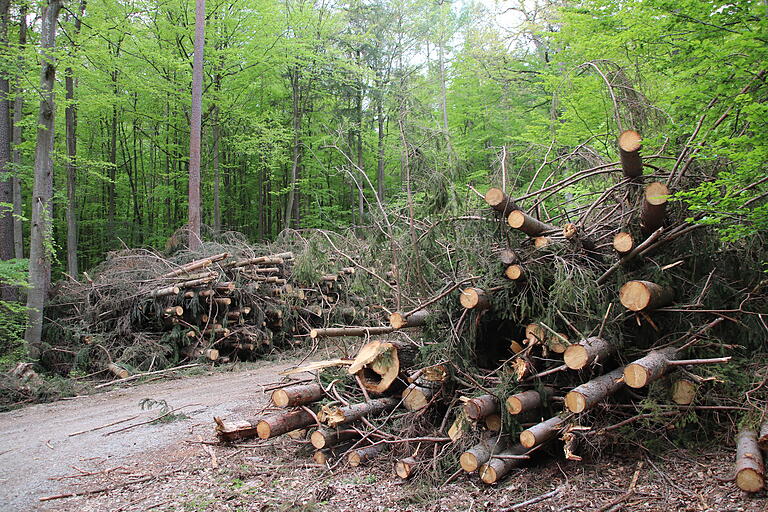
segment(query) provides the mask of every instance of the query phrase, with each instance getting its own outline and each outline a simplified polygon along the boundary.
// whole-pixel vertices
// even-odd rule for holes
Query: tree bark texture
[[[201,142],[202,107],[203,63],[205,24],[205,0],[196,0],[196,11],[193,66],[192,95],[192,101],[190,117],[190,132],[188,212],[189,232],[189,249],[194,251],[201,247],[200,229],[201,225],[200,174],[201,164],[200,160]]]

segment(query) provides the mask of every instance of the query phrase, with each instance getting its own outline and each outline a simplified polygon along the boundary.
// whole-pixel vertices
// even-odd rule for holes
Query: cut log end
[[[639,311],[656,309],[667,305],[671,303],[674,295],[671,289],[663,287],[651,282],[638,280],[625,283],[620,289],[619,296],[621,304],[631,311]]]
[[[587,349],[581,345],[570,345],[565,349],[563,358],[566,365],[569,369],[579,370],[585,367],[588,363],[589,357]]]
[[[537,444],[536,435],[529,430],[525,430],[520,433],[520,442],[522,446],[526,448],[531,448]]]
[[[740,471],[736,477],[736,484],[742,491],[753,493],[757,492],[763,489],[765,483],[764,480],[764,476],[754,469],[748,468]]]
[[[311,444],[318,450],[325,448],[326,444],[326,437],[321,431],[316,431],[311,434],[310,439]]]
[[[509,226],[516,229],[520,229],[524,225],[525,221],[525,214],[520,210],[516,210],[511,212],[508,216],[508,222]]]
[[[508,266],[505,271],[505,276],[509,279],[514,281],[519,280],[523,277],[524,272],[522,266],[515,264]]]
[[[511,396],[507,398],[505,403],[507,410],[510,415],[515,415],[520,414],[523,410],[523,404],[520,398],[516,396]]]
[[[534,238],[534,247],[537,249],[541,249],[545,248],[550,245],[551,241],[552,240],[548,237],[543,236],[539,236]]]
[[[398,477],[405,480],[410,478],[413,474],[417,463],[413,457],[407,457],[406,459],[398,460],[395,464],[395,472]]]
[[[641,149],[642,142],[642,138],[639,133],[633,130],[626,130],[621,133],[619,137],[618,144],[621,150],[627,152],[635,152]]]
[[[624,370],[624,381],[628,386],[636,389],[641,388],[647,385],[650,379],[649,370],[640,365],[632,363],[626,366]]]
[[[287,392],[283,389],[279,389],[272,393],[272,401],[276,406],[281,408],[288,407],[289,403],[290,403],[290,399]]]
[[[497,473],[490,465],[486,464],[487,465],[483,465],[480,471],[481,479],[484,483],[488,484],[492,484],[498,481]]]
[[[613,246],[616,251],[621,254],[625,254],[631,251],[634,247],[634,241],[633,237],[630,233],[626,232],[620,232],[614,236],[613,241]]]
[[[493,432],[497,432],[501,431],[502,425],[502,419],[500,415],[495,413],[489,415],[485,417],[485,425],[488,430]]]
[[[679,405],[688,405],[692,404],[696,396],[697,388],[695,383],[687,379],[679,379],[674,382],[672,386],[672,400]]]
[[[460,302],[463,307],[467,309],[485,309],[490,305],[484,291],[478,288],[467,288],[461,291]]]
[[[462,469],[466,472],[473,472],[477,470],[480,465],[476,455],[468,451],[461,454],[460,459],[460,465]]]
[[[256,428],[258,437],[261,439],[269,439],[271,435],[271,426],[267,422],[263,421],[259,421]]]
[[[485,195],[485,200],[488,205],[494,208],[502,204],[505,200],[505,195],[501,188],[490,188]]]
[[[403,328],[407,323],[406,319],[402,313],[396,312],[391,314],[389,319],[391,327],[398,329]]]
[[[584,396],[578,392],[572,391],[567,393],[565,397],[565,404],[568,410],[575,413],[579,413],[584,411],[587,406],[587,402]]]
[[[669,188],[664,184],[660,182],[652,182],[645,189],[645,201],[652,205],[657,206],[664,204],[668,201],[668,197],[670,193]]]
[[[433,393],[431,389],[418,386],[414,384],[405,389],[402,394],[403,405],[406,410],[415,411],[422,409],[428,406],[431,397]]]

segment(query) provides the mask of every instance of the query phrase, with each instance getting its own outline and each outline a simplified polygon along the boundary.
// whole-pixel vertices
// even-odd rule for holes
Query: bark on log
[[[624,380],[627,385],[633,388],[641,388],[660,377],[664,374],[668,367],[670,360],[679,358],[677,349],[673,348],[669,348],[660,350],[653,351],[644,357],[626,366],[624,370]]]
[[[182,289],[193,288],[202,286],[207,284],[211,282],[216,279],[216,275],[211,275],[205,277],[199,278],[178,283],[176,286]]]
[[[567,409],[575,413],[580,413],[590,408],[607,397],[615,393],[624,386],[622,377],[624,368],[620,367],[608,373],[595,378],[575,388],[565,395],[565,404]]]
[[[737,486],[744,491],[752,493],[760,491],[764,487],[765,481],[765,471],[763,457],[757,443],[757,434],[754,430],[744,429],[738,433],[736,441],[737,449],[735,468],[735,478]]]
[[[312,384],[297,385],[275,390],[271,396],[271,400],[275,406],[282,408],[299,406],[314,402],[321,399],[325,394],[321,385],[317,383],[310,383]]]
[[[468,400],[464,405],[464,411],[468,418],[474,420],[478,420],[499,411],[499,401],[495,396],[488,394]]]
[[[513,281],[522,280],[525,278],[525,274],[524,270],[522,266],[518,264],[513,264],[508,266],[505,270],[505,277]]]
[[[469,309],[484,310],[490,308],[490,301],[485,291],[479,288],[470,287],[461,291],[460,296],[460,303],[464,308]]]
[[[315,417],[303,408],[289,411],[275,414],[262,419],[257,423],[256,428],[258,436],[262,439],[267,439],[281,435],[293,430],[309,427],[315,423]]]
[[[407,457],[397,461],[394,468],[396,475],[400,478],[406,480],[410,478],[414,473],[418,465],[418,461],[413,457]]]
[[[567,367],[574,370],[580,370],[593,363],[602,363],[615,352],[616,348],[613,344],[601,338],[591,337],[581,341],[579,344],[569,345],[565,351],[563,359]]]
[[[517,252],[511,249],[503,249],[499,254],[499,258],[502,264],[506,266],[517,264],[521,262],[521,260]]]
[[[355,421],[367,416],[377,414],[392,409],[398,405],[399,400],[395,398],[381,398],[341,407],[324,406],[317,415],[320,422],[330,427],[334,427]]]
[[[499,453],[506,449],[509,441],[506,437],[493,436],[488,439],[484,440],[461,454],[460,459],[460,466],[464,471],[469,473],[475,471],[490,460],[491,456]]]
[[[667,306],[673,302],[674,298],[674,290],[668,287],[664,287],[649,281],[644,281],[636,280],[625,283],[621,288],[619,294],[621,303],[628,309],[632,311],[649,311]]]
[[[359,434],[354,430],[346,430],[326,427],[322,427],[311,434],[310,439],[312,445],[317,449],[321,449],[330,447],[347,440],[359,437]]]
[[[512,395],[507,398],[505,403],[507,411],[511,415],[517,415],[526,412],[538,409],[543,405],[542,394],[546,396],[550,396],[553,390],[546,388],[541,392],[534,390],[529,390]]]
[[[520,433],[520,442],[524,447],[529,449],[555,437],[564,425],[564,422],[558,415],[547,420],[537,424],[527,429]]]
[[[697,384],[690,380],[685,378],[679,378],[672,383],[671,394],[672,400],[679,405],[691,405],[695,399],[697,390]]]
[[[392,328],[397,329],[412,327],[416,327],[425,325],[429,317],[429,311],[425,310],[419,310],[405,317],[403,313],[397,312],[391,314],[389,318],[389,323]]]
[[[559,231],[557,227],[543,222],[527,214],[520,210],[514,210],[509,215],[507,220],[510,227],[517,229],[532,237],[540,236],[546,233],[555,232]]]
[[[373,445],[360,448],[354,450],[348,454],[348,462],[353,467],[357,467],[366,462],[375,458],[388,449],[388,445],[382,442],[381,444]]]
[[[658,182],[653,182],[646,186],[644,193],[644,197],[641,215],[641,229],[646,235],[663,226],[666,218],[666,206],[670,192],[668,188],[665,184]]]
[[[436,391],[433,387],[421,386],[417,383],[412,383],[402,392],[402,401],[404,408],[410,411],[416,411],[422,409],[428,405],[430,400]]]
[[[493,484],[500,480],[513,469],[521,465],[525,459],[505,458],[506,459],[496,458],[492,458],[480,468],[479,473],[482,481],[487,484]],[[499,453],[498,455],[511,457],[523,455],[528,449],[519,444]]]
[[[124,368],[121,367],[113,363],[109,363],[106,369],[120,379],[124,379],[130,376],[130,372]]]
[[[496,211],[506,215],[515,210],[519,210],[513,198],[504,193],[500,188],[490,188],[485,195],[484,198],[487,204]]]
[[[364,337],[384,334],[388,334],[394,331],[395,329],[391,327],[344,327],[340,328],[315,328],[310,331],[310,338],[314,339],[326,337],[334,337],[351,336]]]
[[[170,286],[159,289],[150,292],[150,296],[154,298],[159,297],[175,295],[179,295],[180,289],[176,286]]]
[[[759,445],[762,450],[768,451],[768,417],[763,422],[760,428],[758,442]]]
[[[216,434],[221,440],[229,442],[244,439],[252,438],[257,436],[257,425],[260,420],[243,420],[232,422],[226,422],[217,417],[213,417],[216,424]]]
[[[201,268],[206,267],[218,261],[220,261],[228,257],[228,253],[223,253],[191,262],[161,276],[161,278],[169,278],[192,272]]]
[[[642,176],[642,159],[640,154],[642,139],[639,133],[633,130],[626,130],[621,133],[618,140],[620,159],[625,177],[630,178],[636,178]]]
[[[614,236],[612,244],[614,249],[620,254],[623,255],[629,253],[635,246],[634,239],[631,233],[625,232],[620,232]]]

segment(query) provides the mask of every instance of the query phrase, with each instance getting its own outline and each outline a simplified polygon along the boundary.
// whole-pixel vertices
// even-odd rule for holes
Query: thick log
[[[542,393],[536,390],[530,390],[514,394],[508,397],[505,402],[506,409],[510,415],[516,415],[538,409],[543,405],[542,394],[545,397],[551,395],[552,389],[545,388]]]
[[[623,379],[623,367],[614,370],[608,373],[595,378],[575,388],[565,395],[565,405],[568,410],[575,413],[580,413],[590,408],[607,397],[615,393],[624,386]]]
[[[395,329],[391,327],[343,327],[341,328],[315,328],[310,331],[310,338],[314,339],[326,337],[335,337],[350,336],[363,337],[388,334],[394,331]]]
[[[404,480],[408,479],[413,475],[415,471],[418,466],[418,461],[413,457],[408,457],[396,461],[394,468],[396,475],[400,478]]]
[[[411,365],[415,354],[415,347],[397,342],[372,341],[363,346],[348,369],[348,373],[359,377],[363,386],[367,390],[374,393],[383,393],[387,391],[404,369]]]
[[[318,449],[328,448],[342,442],[360,436],[355,430],[346,430],[326,427],[322,427],[311,434],[310,439],[312,445]]]
[[[663,226],[666,216],[666,207],[670,192],[668,188],[665,184],[658,182],[653,182],[646,186],[644,193],[644,197],[641,214],[641,229],[646,235]]]
[[[381,444],[373,445],[355,449],[348,454],[348,462],[353,467],[357,467],[368,461],[373,459],[384,452],[388,449],[388,445],[382,442]]]
[[[406,317],[403,313],[397,312],[391,314],[389,318],[389,323],[392,328],[397,329],[412,327],[416,327],[425,325],[429,317],[429,311],[422,309],[411,314]]]
[[[649,311],[667,306],[673,302],[674,298],[674,290],[668,287],[664,287],[649,281],[644,281],[636,280],[625,283],[621,288],[619,294],[621,303],[628,309],[632,311]]]
[[[478,420],[495,413],[499,411],[499,401],[495,396],[488,394],[467,400],[464,405],[464,411],[467,417],[473,420]]]
[[[229,442],[244,439],[252,438],[258,436],[257,427],[259,420],[243,420],[231,422],[224,421],[217,417],[213,417],[216,424],[216,434],[221,440]]]
[[[271,396],[271,400],[274,405],[281,408],[298,406],[314,402],[321,399],[324,395],[323,387],[318,383],[310,383],[312,384],[297,385],[275,390]]]
[[[463,307],[467,309],[484,310],[490,308],[490,301],[488,296],[485,291],[479,288],[470,287],[461,291],[460,296],[460,302]]]
[[[491,208],[500,213],[506,215],[515,210],[519,210],[513,198],[504,193],[501,188],[490,188],[485,195],[484,198],[486,202]]]
[[[293,260],[294,258],[293,253],[287,252],[273,255],[242,259],[240,260],[227,263],[224,267],[240,267],[254,265],[280,265],[284,264],[286,260]]]
[[[506,278],[514,281],[523,280],[525,277],[525,273],[524,269],[521,265],[517,264],[513,264],[506,267],[504,274]]]
[[[315,424],[315,417],[303,408],[275,414],[262,419],[257,423],[256,428],[258,436],[262,439],[267,439],[281,435],[293,430],[305,428]]]
[[[520,263],[521,260],[517,252],[511,249],[502,249],[499,254],[499,259],[503,265],[507,266]]]
[[[208,359],[212,361],[217,361],[219,358],[219,354],[220,356],[219,350],[214,348],[210,348],[203,351],[203,355]]]
[[[520,433],[520,442],[524,447],[529,449],[555,437],[564,425],[563,419],[558,416],[556,416],[537,424],[527,429]]]
[[[377,414],[394,408],[398,405],[399,400],[395,398],[381,398],[341,407],[330,406],[323,406],[317,416],[320,422],[330,427],[334,427],[344,424],[359,420],[364,417]]]
[[[679,359],[677,349],[673,348],[668,348],[660,350],[653,351],[644,357],[626,366],[624,370],[624,380],[627,385],[633,388],[641,388],[662,376],[668,368],[670,360]]]
[[[551,332],[547,340],[547,345],[552,352],[559,354],[564,354],[567,349],[569,345],[567,335],[563,333],[551,334]]]
[[[406,410],[415,411],[422,409],[428,405],[430,400],[436,391],[433,387],[421,386],[417,383],[411,383],[402,393],[402,403]]]
[[[566,348],[563,359],[567,367],[571,369],[578,370],[582,369],[591,364],[603,362],[614,353],[616,349],[615,345],[601,338],[595,337],[590,337],[577,344],[570,345]]]
[[[634,239],[631,233],[625,232],[619,232],[614,236],[612,244],[614,249],[620,254],[623,255],[629,253],[635,246]]]
[[[513,469],[520,466],[526,459],[522,456],[527,450],[523,445],[518,444],[508,449],[500,452],[499,456],[509,458],[492,458],[485,464],[480,467],[479,472],[482,481],[487,484],[493,484],[500,480]]]
[[[490,460],[491,456],[499,453],[506,449],[509,441],[506,437],[493,436],[488,439],[484,440],[461,454],[460,459],[460,466],[464,471],[469,473],[475,471]]]
[[[546,233],[553,233],[559,231],[557,227],[543,222],[527,214],[520,210],[513,210],[508,217],[508,225],[513,228],[519,230],[532,237],[541,236]]]
[[[191,262],[161,276],[161,278],[169,278],[189,273],[191,272],[210,265],[215,262],[220,261],[228,257],[228,253],[223,253]]]
[[[697,390],[697,384],[689,379],[683,378],[678,378],[672,383],[671,390],[671,397],[674,402],[679,405],[691,405],[695,399]]]
[[[642,146],[642,139],[639,133],[633,130],[626,130],[621,133],[618,140],[618,144],[621,162],[624,175],[628,178],[636,178],[642,176],[642,159],[640,153]]]
[[[763,456],[757,444],[757,434],[754,430],[748,429],[743,429],[738,434],[736,439],[737,451],[735,467],[735,478],[737,486],[744,491],[752,493],[757,492],[764,488],[765,480],[765,469],[763,460]]]
[[[215,290],[219,293],[223,293],[225,294],[230,293],[236,289],[236,283],[232,282],[219,282],[213,286]]]

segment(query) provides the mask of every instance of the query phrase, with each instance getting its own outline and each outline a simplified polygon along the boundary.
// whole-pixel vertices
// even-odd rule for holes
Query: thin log
[[[347,459],[351,467],[357,467],[385,452],[389,448],[388,444],[382,443],[355,449],[348,454]]]
[[[602,338],[595,337],[591,337],[581,341],[577,344],[569,345],[565,351],[563,359],[567,367],[574,370],[580,370],[593,363],[602,363],[616,351],[616,346],[612,343]]]
[[[394,329],[398,329],[421,326],[425,325],[430,315],[429,311],[423,309],[414,312],[409,315],[399,312],[392,313],[389,318],[390,326]]]
[[[670,360],[678,358],[679,351],[675,348],[671,347],[665,349],[652,351],[644,357],[626,366],[624,370],[624,380],[627,385],[633,388],[641,388],[662,376],[668,368]]]
[[[768,417],[766,417],[762,423],[760,429],[759,434],[758,443],[761,449],[768,451]]]
[[[560,231],[557,227],[543,222],[527,214],[520,210],[514,210],[509,215],[507,220],[510,227],[517,229],[532,237],[541,236],[546,233],[554,233]]]
[[[129,377],[130,373],[128,370],[113,363],[108,363],[107,370],[120,379],[123,380]]]
[[[495,413],[499,411],[499,401],[494,395],[487,394],[468,400],[464,405],[464,412],[471,420],[478,420]]]
[[[281,435],[293,430],[306,428],[316,423],[315,417],[304,408],[278,413],[262,419],[256,424],[256,431],[260,439],[267,439]]]
[[[396,461],[394,468],[395,473],[398,477],[404,480],[408,479],[413,475],[415,471],[418,466],[418,461],[413,457],[407,457]]]
[[[618,140],[620,159],[625,177],[630,178],[637,178],[642,176],[642,159],[640,153],[642,146],[642,139],[639,133],[633,130],[626,130],[621,133]]]
[[[488,296],[485,291],[479,288],[470,287],[461,291],[460,298],[460,303],[464,308],[469,309],[484,310],[490,308],[490,301]]]
[[[509,196],[500,188],[490,188],[485,195],[484,198],[486,202],[491,208],[500,213],[507,215],[511,212],[519,209],[513,198]]]
[[[342,430],[334,428],[322,427],[311,434],[310,439],[311,444],[317,449],[321,449],[334,446],[344,441],[355,438],[360,436],[356,430]]]
[[[208,284],[216,279],[216,275],[211,275],[209,276],[200,278],[186,281],[182,282],[176,284],[177,287],[183,289],[199,287]]]
[[[150,296],[154,298],[159,297],[175,295],[178,295],[180,291],[180,288],[176,286],[170,286],[162,288],[150,292]]]
[[[259,420],[242,420],[229,422],[217,417],[213,417],[216,424],[216,435],[223,441],[228,442],[256,437],[258,436],[257,427]]]
[[[624,368],[620,367],[608,373],[595,378],[575,388],[565,395],[565,405],[568,410],[575,413],[580,413],[592,407],[607,397],[614,394],[625,385],[622,378]]]
[[[534,390],[530,390],[518,393],[510,396],[506,399],[505,404],[507,410],[510,415],[516,415],[541,408],[543,404],[542,397],[550,396],[552,391],[551,388],[546,388],[541,392]]]
[[[174,316],[182,316],[184,311],[183,307],[181,306],[175,306],[167,308],[164,309],[164,313],[165,315]]]
[[[497,482],[501,479],[513,469],[520,466],[526,459],[514,458],[501,458],[493,457],[485,464],[480,467],[479,472],[482,481],[487,484],[492,484]],[[528,450],[520,444],[518,444],[510,448],[499,453],[500,456],[509,456],[513,457],[522,455]]]
[[[461,454],[460,459],[460,466],[464,471],[469,473],[475,471],[490,460],[491,456],[498,454],[507,448],[508,442],[507,437],[493,436],[488,439],[484,440]]]
[[[558,416],[556,416],[537,424],[527,429],[520,433],[520,442],[522,446],[529,449],[555,437],[564,425],[564,420]]]
[[[214,297],[213,300],[218,306],[227,306],[231,305],[233,299],[229,298]]]
[[[614,237],[612,243],[613,247],[618,253],[623,255],[629,253],[635,246],[634,239],[631,233],[625,232],[618,232]]]
[[[649,281],[634,280],[626,283],[620,289],[619,294],[621,303],[628,309],[632,311],[649,311],[670,305],[674,300],[674,290]]]
[[[274,405],[281,408],[294,407],[314,402],[321,399],[325,394],[322,386],[318,383],[310,383],[312,384],[297,385],[275,390],[271,396],[271,400]]]
[[[520,257],[517,252],[511,249],[503,249],[499,254],[499,259],[503,265],[507,266],[520,263],[521,261]]]
[[[597,279],[596,284],[600,285],[606,282],[609,277],[614,273],[623,265],[624,265],[640,254],[645,250],[650,249],[661,236],[664,231],[664,227],[658,229],[646,238],[643,242],[621,258],[620,260],[615,263]]]
[[[668,188],[665,184],[658,182],[653,182],[646,186],[644,193],[644,197],[641,215],[641,230],[647,234],[663,226],[666,218],[666,207],[670,192]]]
[[[402,400],[404,408],[410,411],[416,411],[422,409],[428,405],[435,392],[433,387],[419,385],[417,380],[417,382],[410,384],[402,393]]]
[[[96,385],[93,389],[99,389],[121,383],[136,380],[142,377],[162,374],[184,369],[200,366],[200,363],[192,363],[170,368],[131,375],[131,376],[108,382]]]
[[[381,398],[341,407],[325,406],[321,409],[317,416],[320,422],[330,427],[335,427],[339,425],[348,423],[395,408],[399,404],[399,400],[395,398]]]
[[[757,444],[757,434],[754,430],[748,429],[743,429],[738,434],[736,439],[737,451],[735,466],[735,480],[737,485],[741,490],[752,493],[758,492],[764,488],[765,482],[765,469],[763,460],[763,456]]]
[[[192,272],[201,268],[206,267],[218,261],[220,261],[228,257],[228,253],[223,253],[191,262],[161,276],[161,278],[169,278]]]
[[[396,330],[392,327],[342,327],[340,328],[315,328],[310,331],[310,338],[314,339],[328,337],[335,337],[350,336],[365,337],[386,334],[388,334]]]

